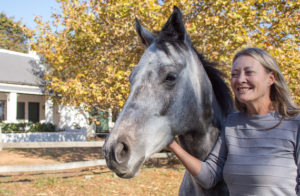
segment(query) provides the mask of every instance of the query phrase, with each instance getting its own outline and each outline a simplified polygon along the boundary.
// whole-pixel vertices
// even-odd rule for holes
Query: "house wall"
[[[59,122],[58,127],[64,129],[68,131],[71,130],[75,129],[88,130],[86,129],[90,126],[88,123],[89,117],[88,113],[84,111],[82,107],[78,107],[66,105],[60,105],[58,109],[59,117]],[[54,116],[54,121],[55,119],[55,114]],[[55,110],[54,113],[56,113]]]
[[[31,102],[38,102],[39,104],[39,117],[40,121],[44,121],[45,119],[45,96],[41,95],[34,95],[22,94],[18,94],[17,99],[18,102],[25,102],[25,120],[28,120],[28,103]]]
[[[0,100],[7,100],[7,93],[0,92]]]

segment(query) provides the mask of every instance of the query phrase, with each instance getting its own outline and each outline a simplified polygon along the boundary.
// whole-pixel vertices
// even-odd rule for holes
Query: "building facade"
[[[67,130],[82,129],[87,130],[91,136],[95,131],[90,127],[88,120],[88,114],[83,111],[81,107],[66,106],[62,105],[58,106],[53,105],[52,101],[46,97],[44,89],[45,85],[45,82],[42,78],[44,67],[39,61],[39,57],[33,52],[27,54],[1,49],[0,50],[0,122],[14,123],[21,122],[47,122],[55,124],[58,128]]]

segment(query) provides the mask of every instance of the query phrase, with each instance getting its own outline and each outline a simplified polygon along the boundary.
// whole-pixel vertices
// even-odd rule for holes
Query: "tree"
[[[15,22],[13,18],[8,18],[4,13],[0,13],[0,48],[16,51],[21,52],[27,52],[28,50],[28,46],[27,39],[28,41],[27,29],[26,27],[22,25],[20,21]]]
[[[122,107],[129,91],[128,77],[131,70],[137,63],[144,49],[140,44],[135,32],[134,18],[138,17],[149,30],[159,30],[165,22],[173,9],[174,4],[183,10],[187,29],[196,48],[206,56],[209,60],[218,62],[225,73],[229,76],[231,65],[231,59],[236,51],[247,46],[253,46],[267,49],[278,61],[296,101],[300,103],[300,90],[298,82],[300,78],[299,55],[299,2],[295,0],[286,1],[280,0],[271,1],[243,0],[236,1],[220,0],[205,0],[201,2],[184,0],[167,0],[159,3],[155,0],[140,1],[132,0],[121,0],[105,1],[89,0],[84,1],[74,0],[57,0],[61,5],[62,13],[53,13],[53,27],[37,18],[36,21],[39,27],[31,47],[43,56],[44,61],[48,66],[46,78],[49,82],[48,91],[58,93],[60,102],[78,105],[83,103],[89,108],[97,105],[101,108],[116,107]]]

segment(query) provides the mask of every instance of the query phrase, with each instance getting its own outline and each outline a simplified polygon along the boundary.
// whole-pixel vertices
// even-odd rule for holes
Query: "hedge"
[[[15,133],[34,132],[52,132],[65,131],[63,130],[57,129],[57,128],[54,124],[50,123],[34,123],[28,122],[30,123],[0,123],[0,125],[2,128],[2,133]]]

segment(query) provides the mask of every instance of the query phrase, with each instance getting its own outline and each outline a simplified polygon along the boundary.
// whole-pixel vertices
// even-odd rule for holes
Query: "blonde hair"
[[[237,58],[245,55],[250,56],[259,62],[265,69],[268,73],[273,72],[275,76],[275,81],[272,85],[270,91],[270,98],[274,107],[276,111],[284,117],[292,117],[298,115],[300,111],[299,107],[294,103],[290,95],[290,92],[287,86],[284,78],[279,68],[275,59],[267,52],[261,49],[257,48],[247,48],[240,51],[235,55],[233,59],[233,64]],[[235,97],[235,105],[238,110],[242,111],[246,111],[246,105],[240,102]]]

